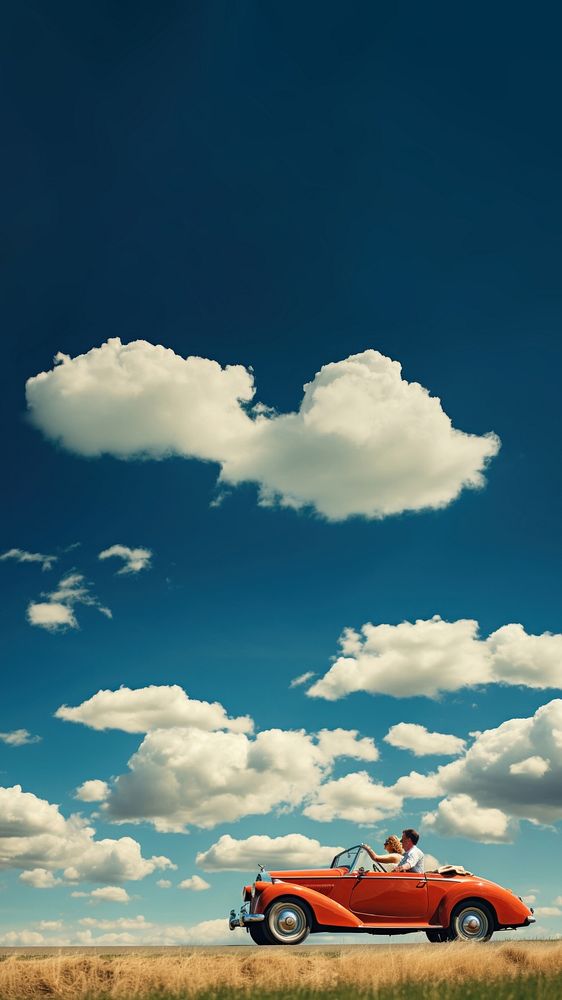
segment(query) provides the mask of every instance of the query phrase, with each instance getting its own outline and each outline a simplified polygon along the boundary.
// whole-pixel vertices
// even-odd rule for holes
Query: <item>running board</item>
[[[444,925],[425,923],[415,923],[411,924],[397,923],[390,924],[376,923],[362,923],[355,929],[392,930],[404,930],[413,931],[417,930],[421,931],[430,930],[440,930],[445,929]]]

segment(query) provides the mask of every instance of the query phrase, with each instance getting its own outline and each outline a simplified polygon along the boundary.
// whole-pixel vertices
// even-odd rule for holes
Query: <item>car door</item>
[[[350,909],[365,922],[383,923],[387,920],[392,921],[400,920],[413,923],[427,921],[428,901],[427,881],[423,874],[411,873],[388,873],[370,872],[357,878],[352,890],[350,901]]]

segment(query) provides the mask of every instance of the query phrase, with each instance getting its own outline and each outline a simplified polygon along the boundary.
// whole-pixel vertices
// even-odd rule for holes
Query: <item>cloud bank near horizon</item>
[[[219,484],[224,487],[252,481],[258,485],[260,505],[311,509],[332,522],[356,515],[374,519],[406,511],[445,507],[465,488],[482,488],[486,466],[499,450],[500,441],[493,433],[480,436],[456,430],[438,400],[419,384],[404,380],[400,364],[371,349],[323,367],[305,387],[299,411],[281,414],[262,404],[252,405],[255,393],[252,373],[241,365],[220,366],[216,361],[198,357],[181,357],[172,350],[140,340],[125,344],[115,337],[75,359],[59,352],[53,369],[30,378],[25,386],[30,419],[47,437],[79,455],[161,459],[176,455],[220,464]]]

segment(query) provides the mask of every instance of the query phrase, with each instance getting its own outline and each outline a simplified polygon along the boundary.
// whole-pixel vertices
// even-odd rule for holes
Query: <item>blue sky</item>
[[[250,836],[303,836],[329,847],[382,839],[407,824],[421,827],[423,849],[441,861],[456,861],[536,898],[542,934],[562,933],[562,889],[535,860],[557,851],[561,810],[555,700],[562,688],[560,598],[560,198],[559,72],[555,13],[495,12],[478,4],[462,15],[446,6],[376,6],[219,4],[56,5],[50,10],[29,1],[8,11],[2,41],[5,210],[2,278],[4,475],[1,550],[56,555],[51,569],[10,557],[0,561],[3,677],[0,734],[24,729],[41,740],[17,745],[0,739],[1,785],[35,797],[4,799],[33,843],[15,858],[12,827],[0,842],[0,944],[125,936],[137,940],[220,940],[218,921],[230,908],[263,855],[235,870],[208,870],[195,859],[227,835],[243,845]],[[153,727],[143,725],[139,700],[130,705],[135,732],[63,721],[56,709],[84,704],[99,691],[152,686],[166,699],[176,684],[193,700],[222,704],[229,718],[250,715],[256,728],[223,751],[212,723],[175,731],[180,750],[211,734],[203,759],[218,768],[241,748],[258,759],[236,817],[225,820],[201,761],[183,762],[178,780],[187,833],[151,821]],[[523,627],[508,649],[456,632],[414,631],[415,649],[392,627],[361,666],[359,688],[331,699],[306,695],[330,670],[345,629],[427,621],[437,614],[447,623],[478,621],[482,640],[513,622]],[[93,814],[91,840],[134,838],[144,859],[165,857],[178,867],[147,870],[128,841],[116,870],[93,847],[93,865],[65,876],[88,846],[70,816]],[[403,722],[466,740],[463,754],[417,756],[384,740],[391,727]],[[309,753],[313,783],[283,799],[291,771],[288,743],[257,754],[255,733],[305,731],[294,769],[307,781],[303,753]],[[426,797],[376,805],[412,769],[425,777],[458,760]],[[113,350],[101,375],[91,352],[112,339],[167,347],[169,364],[156,390],[151,380],[160,363],[153,347]],[[359,756],[323,756],[313,735],[323,730],[359,731]],[[134,816],[119,824],[109,821],[126,811],[118,780],[142,744]],[[543,709],[537,721],[499,735],[499,769],[482,765],[490,746],[474,736]],[[117,573],[127,563],[98,555],[115,544],[151,551],[149,563],[137,572]],[[76,798],[77,788],[92,778],[107,783],[108,807]],[[304,383],[312,383],[315,426],[283,417],[300,411]],[[30,605],[59,605],[59,627],[30,623]],[[128,903],[72,894],[118,885],[132,898]],[[419,679],[423,657],[432,686],[451,673],[449,690],[428,698]],[[215,387],[208,368],[186,374],[188,357],[211,359],[223,368]],[[333,782],[361,771],[366,774],[344,800]],[[70,574],[82,576],[71,597],[48,598]],[[253,379],[256,394],[241,405],[229,385],[248,387]],[[428,500],[433,462],[441,491],[438,507]],[[430,422],[427,392],[442,402],[437,426]],[[170,702],[158,727],[170,752]],[[341,395],[323,394],[332,362]],[[251,788],[272,797],[264,812],[257,812]],[[278,486],[269,507],[260,504],[257,490]],[[211,889],[177,889],[195,874]],[[152,447],[154,426],[160,427],[156,458],[138,457]],[[368,350],[401,363],[394,374]],[[477,490],[461,484],[480,472],[486,482]],[[308,684],[289,687],[295,676],[314,673]],[[197,800],[211,803],[203,826]],[[126,926],[140,914],[153,927]],[[138,402],[123,391],[123,370]],[[52,839],[39,851],[37,829]],[[384,651],[383,677],[372,673]]]

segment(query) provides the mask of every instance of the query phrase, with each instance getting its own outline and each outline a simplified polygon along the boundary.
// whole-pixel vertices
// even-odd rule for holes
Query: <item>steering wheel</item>
[[[374,872],[380,872],[385,873],[386,869],[378,862],[374,861],[372,866]]]

